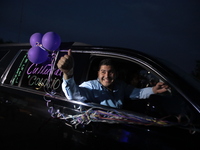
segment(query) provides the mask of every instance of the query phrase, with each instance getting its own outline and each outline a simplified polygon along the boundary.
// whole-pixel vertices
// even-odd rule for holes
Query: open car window
[[[156,94],[152,95],[147,99],[138,99],[132,100],[128,99],[124,99],[124,103],[122,109],[134,112],[135,112],[154,117],[163,118],[167,117],[171,120],[181,121],[177,119],[180,117],[184,118],[184,121],[190,121],[186,119],[190,117],[192,117],[188,113],[190,108],[187,102],[183,96],[170,85],[169,84],[170,88],[167,92],[160,94]],[[114,58],[117,68],[117,78],[118,80],[122,80],[128,84],[129,84],[137,88],[153,87],[154,86],[159,82],[164,82],[168,85],[168,82],[164,80],[151,70],[151,65],[148,69],[148,64],[144,66],[143,65],[138,63],[139,62],[130,61],[117,58]],[[100,57],[96,56],[91,58],[91,62],[89,68],[86,80],[90,80],[97,79],[97,73],[99,65],[99,62],[103,59],[109,57]]]

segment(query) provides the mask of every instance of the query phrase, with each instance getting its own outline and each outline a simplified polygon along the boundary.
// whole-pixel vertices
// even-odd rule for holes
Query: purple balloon
[[[36,46],[36,43],[40,43],[41,45],[42,41],[43,34],[39,33],[35,33],[33,34],[32,34],[30,38],[30,42],[31,46]]]
[[[30,48],[28,52],[28,58],[31,62],[36,64],[40,64],[44,62],[48,59],[48,52],[42,49],[38,46],[37,46]]]
[[[54,32],[49,32],[45,33],[42,39],[42,43],[43,47],[49,50],[53,51],[58,49],[61,43],[61,39],[59,35]]]

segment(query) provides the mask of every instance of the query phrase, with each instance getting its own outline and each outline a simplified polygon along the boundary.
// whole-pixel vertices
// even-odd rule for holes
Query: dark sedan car
[[[28,58],[27,53],[30,48],[30,44],[4,44],[0,45],[0,82],[0,148],[10,148],[35,149],[40,147],[61,149],[65,148],[70,149],[78,149],[82,148],[95,149],[112,149],[116,148],[133,149],[180,149],[182,148],[199,149],[200,129],[200,82],[180,70],[174,65],[161,59],[156,58],[132,49],[97,46],[91,46],[86,44],[76,43],[62,43],[60,47],[61,51],[55,52],[54,58],[55,62],[50,58],[45,62],[41,64],[35,64],[30,62]],[[88,101],[84,102],[73,100],[68,100],[64,95],[61,87],[62,83],[62,72],[57,68],[56,64],[60,57],[66,54],[68,48],[72,48],[72,53],[75,61],[74,78],[77,84],[97,78],[98,65],[101,60],[105,58],[113,58],[117,64],[118,79],[134,86],[137,88],[152,87],[158,82],[164,82],[171,87],[167,92],[160,94],[152,95],[147,99],[134,99],[136,100],[125,99],[124,104],[122,109],[112,108]]]

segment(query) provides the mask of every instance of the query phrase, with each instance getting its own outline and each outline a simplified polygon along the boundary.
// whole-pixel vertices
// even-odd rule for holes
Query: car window
[[[52,73],[50,73],[51,71],[51,60],[50,58],[45,62],[41,64],[35,64],[29,61],[27,54],[27,50],[21,50],[13,60],[8,68],[5,72],[4,75],[3,83],[8,85],[15,86],[26,89],[43,92],[47,92],[47,90],[53,91],[59,94],[63,95],[62,88],[61,90],[62,78],[62,73],[57,67],[57,62],[60,58],[61,57],[67,53],[67,51],[65,50],[60,51],[58,55],[57,59],[54,65],[54,69]],[[89,56],[88,54],[84,54],[74,53],[73,55],[74,59],[78,60],[80,60],[75,63],[75,66],[74,77],[78,85],[79,84],[84,81],[85,69],[88,66]]]
[[[185,118],[187,118],[189,114],[188,114],[190,107],[189,109],[188,105],[183,96],[172,87],[171,86],[170,90],[162,94],[151,95],[148,99],[137,99],[133,100],[127,99],[129,98],[124,99],[124,103],[122,109],[135,112],[142,113],[142,114],[160,118],[167,117],[169,118],[167,119],[175,119],[177,122],[177,116],[181,116]],[[152,87],[156,85],[156,83],[160,82],[164,82],[168,83],[167,81],[163,81],[163,79],[156,74],[149,68],[153,67],[151,66],[146,65],[145,67],[137,62],[130,61],[117,58],[114,58],[115,62],[116,62],[117,70],[118,73],[117,78],[118,80],[122,80],[128,84],[138,88]],[[99,62],[103,59],[109,57],[100,57],[94,56],[91,60],[87,76],[87,80],[90,80],[97,79],[97,73],[99,65]]]
[[[8,67],[5,71],[3,81],[4,84],[16,85],[17,87],[19,83],[19,81],[21,78],[21,77],[26,65],[27,65],[28,61],[28,59],[26,55],[26,51],[22,51],[18,53],[13,59],[10,63]]]
[[[55,91],[61,91],[62,76],[62,72],[59,69],[55,68],[50,79],[49,80],[49,75],[51,68],[51,62],[50,60],[42,64],[34,64],[29,61],[27,54],[27,50],[24,50],[20,51],[16,58],[11,63],[11,64],[5,74],[4,79],[4,84],[8,84],[12,86],[17,86],[23,88],[29,89],[37,91],[45,91],[44,86],[46,86],[46,88],[50,88]]]

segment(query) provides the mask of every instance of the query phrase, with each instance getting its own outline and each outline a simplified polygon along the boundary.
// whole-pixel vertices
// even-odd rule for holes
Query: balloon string
[[[46,83],[47,87],[48,87],[52,87],[49,85],[51,84],[50,81],[51,83],[51,78],[52,78],[55,67],[55,65],[59,52],[60,51],[54,51],[52,54],[51,64],[50,68],[51,66],[50,70],[47,81],[47,85]],[[48,88],[46,92],[49,94],[53,94],[54,96],[55,92],[56,91],[54,91],[50,88],[49,89]]]
[[[42,46],[43,45],[38,42],[36,42],[36,46],[38,46],[43,50],[48,52],[52,52],[52,51],[47,49]]]
[[[47,99],[47,97],[51,96],[49,97],[54,98],[54,95],[57,93],[51,88],[50,83],[51,85],[51,78],[52,78],[55,67],[55,63],[57,59],[59,52],[60,51],[53,51],[51,61],[50,71],[48,76],[46,85],[44,86],[44,90],[46,93],[44,96],[44,100],[47,102],[48,112],[52,114],[53,114],[54,108],[55,107],[48,105],[51,103],[51,99]]]

